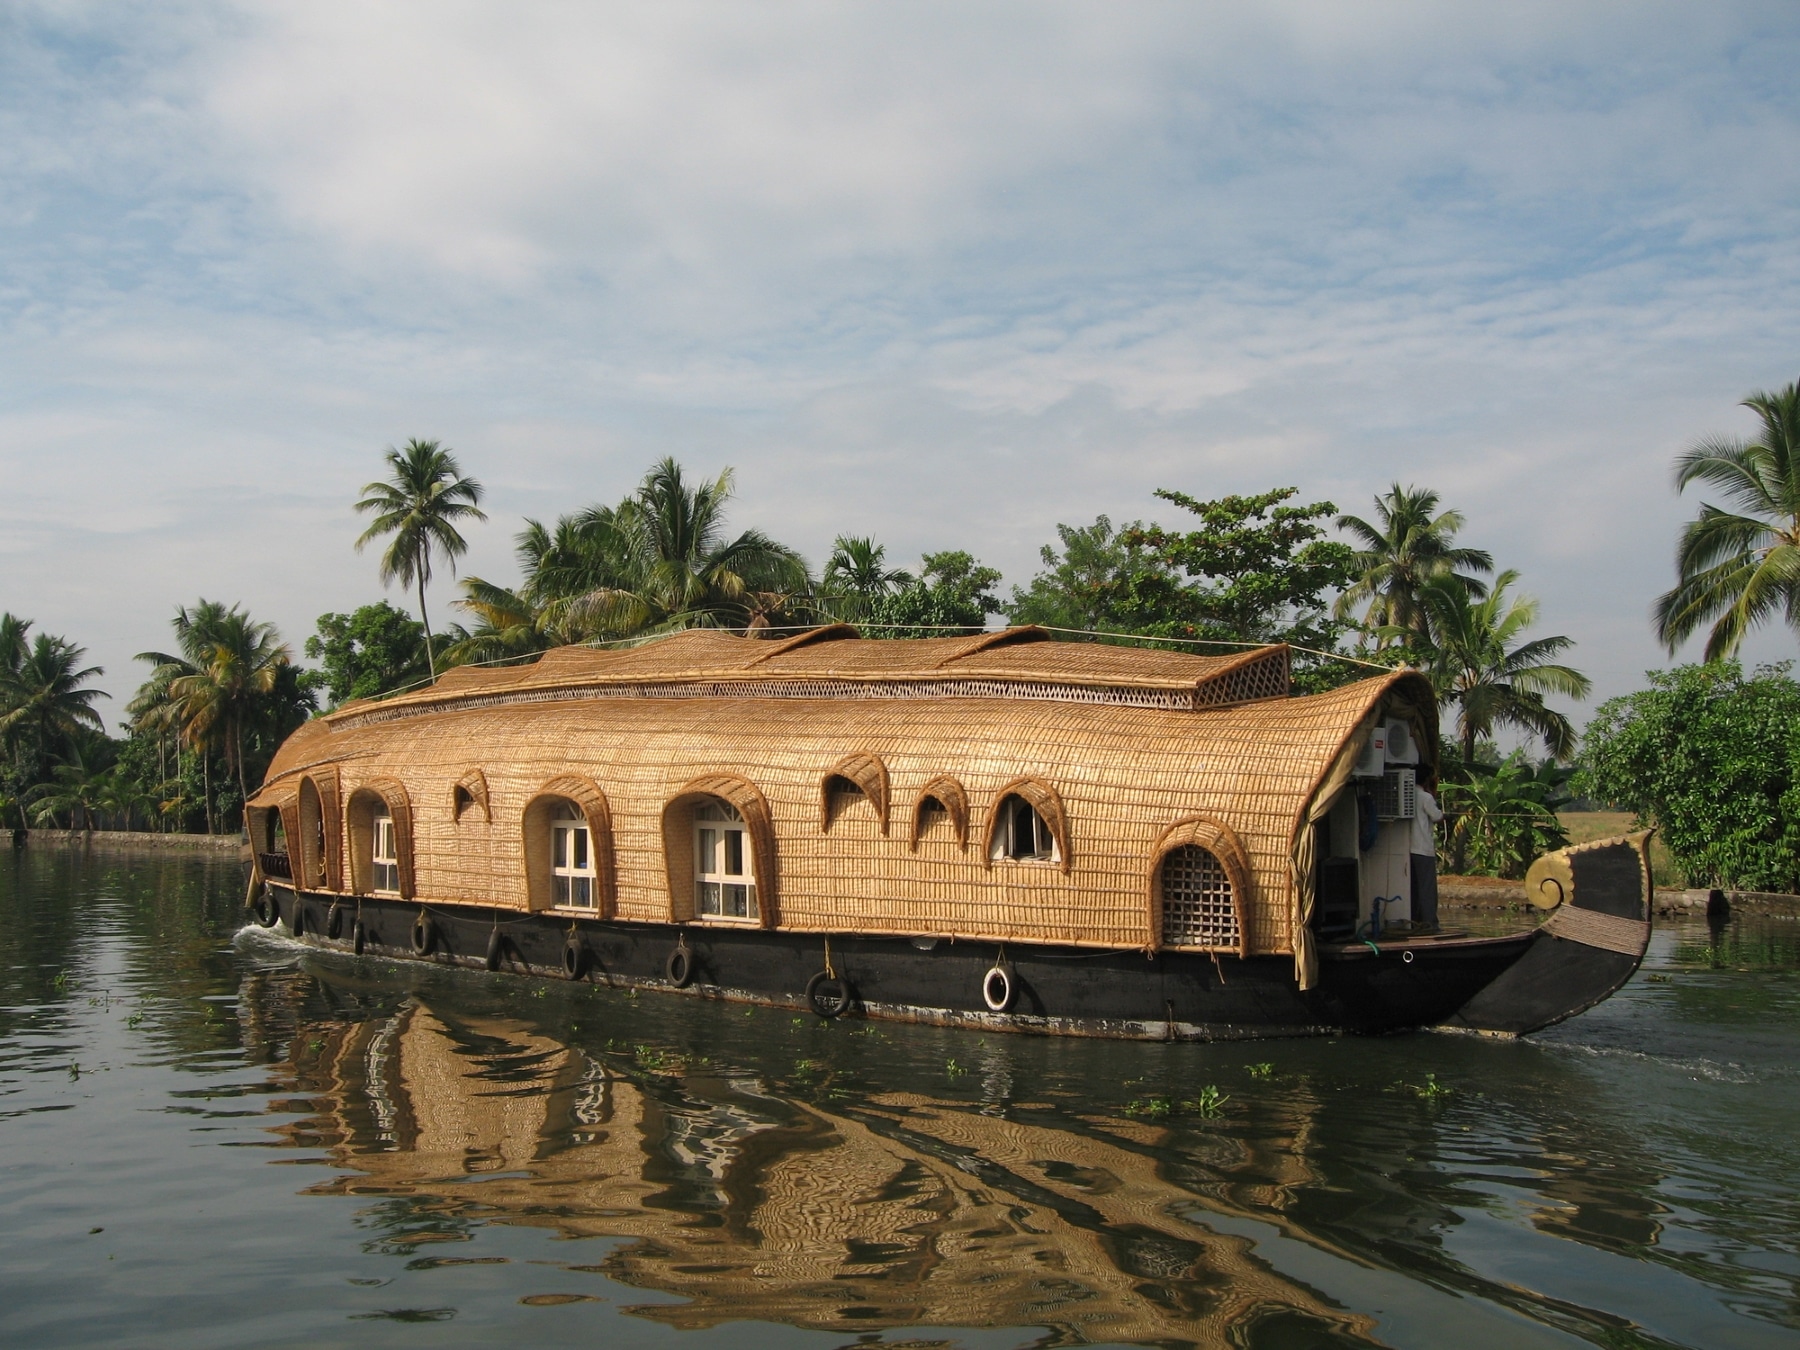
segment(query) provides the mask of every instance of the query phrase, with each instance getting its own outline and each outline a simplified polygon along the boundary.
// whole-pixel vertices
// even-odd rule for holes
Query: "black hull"
[[[831,969],[849,985],[852,1012],[870,1017],[1031,1033],[1162,1040],[1219,1040],[1349,1033],[1378,1034],[1445,1024],[1548,939],[1532,931],[1502,938],[1456,939],[1324,951],[1317,988],[1298,990],[1291,958],[1106,951],[1045,945],[1008,948],[1003,958],[1013,983],[1013,1000],[1004,1012],[991,1011],[983,999],[984,978],[1003,956],[996,944],[834,934],[829,939]],[[535,976],[580,981],[803,1009],[809,1008],[808,985],[826,966],[826,935],[703,926],[570,919],[565,915],[504,912],[385,899],[295,893],[289,884],[268,883],[269,921],[297,927],[303,941],[323,949],[351,952],[359,915],[366,955],[486,969],[494,933],[499,931],[498,969]],[[684,947],[693,971],[683,988],[670,979],[670,957]],[[413,939],[420,913],[430,916],[431,950],[418,954]],[[332,906],[339,907],[339,937],[327,935]],[[1547,1022],[1580,1010],[1564,1004]]]

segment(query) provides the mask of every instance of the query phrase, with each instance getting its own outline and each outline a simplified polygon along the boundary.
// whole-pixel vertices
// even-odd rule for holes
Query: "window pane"
[[[743,876],[745,872],[743,860],[743,832],[735,830],[724,831],[726,850],[725,866],[721,869],[726,875]]]
[[[552,832],[553,842],[553,867],[557,869],[566,868],[568,864],[567,849],[568,837],[568,830],[561,828],[554,828]]]
[[[593,903],[591,878],[584,876],[570,878],[570,903],[584,907],[591,907]]]
[[[717,842],[718,832],[711,829],[700,829],[699,834],[699,870],[704,874],[715,874],[719,871],[718,862],[718,846]]]
[[[745,885],[731,884],[723,887],[725,904],[724,913],[731,917],[747,917],[747,894]]]
[[[570,878],[561,875],[553,877],[553,898],[555,903],[560,905],[569,903],[570,897]]]
[[[587,828],[579,826],[569,832],[572,836],[572,867],[583,872],[588,869],[588,848],[589,836]]]
[[[720,897],[718,884],[714,882],[699,882],[697,889],[697,908],[699,913],[706,915],[716,915],[720,913]]]

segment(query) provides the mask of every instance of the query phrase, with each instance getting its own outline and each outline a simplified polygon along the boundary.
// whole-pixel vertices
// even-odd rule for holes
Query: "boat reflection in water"
[[[551,1228],[566,1236],[624,1238],[590,1269],[628,1285],[684,1298],[627,1309],[684,1330],[749,1319],[848,1333],[907,1326],[1050,1328],[1054,1342],[1119,1341],[1225,1347],[1271,1331],[1363,1344],[1374,1325],[1274,1271],[1243,1237],[1215,1231],[1183,1210],[1201,1197],[1163,1176],[1149,1148],[1166,1132],[1154,1123],[1059,1116],[1059,1129],[1029,1124],[989,1107],[905,1092],[862,1094],[841,1105],[823,1080],[807,1101],[768,1089],[757,1076],[669,1063],[656,1052],[589,1055],[508,1018],[455,1016],[414,1000],[381,1020],[297,1024],[291,1038],[293,1075],[315,1114],[282,1128],[295,1146],[323,1148],[346,1173],[309,1193],[406,1198],[390,1215],[392,1251],[466,1237],[475,1224],[497,1222]],[[1256,1146],[1221,1137],[1218,1148],[1268,1155],[1233,1161],[1260,1180],[1206,1200],[1222,1212],[1280,1211],[1288,1190],[1304,1182],[1305,1140],[1266,1131]]]

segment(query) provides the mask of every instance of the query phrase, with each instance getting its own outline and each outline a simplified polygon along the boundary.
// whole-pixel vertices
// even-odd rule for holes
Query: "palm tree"
[[[91,705],[96,698],[108,697],[102,690],[81,688],[87,681],[104,673],[101,667],[81,667],[85,649],[62,638],[40,633],[27,648],[24,635],[30,624],[7,614],[0,623],[0,635],[10,650],[0,651],[0,741],[11,749],[16,775],[21,785],[38,781],[45,760],[57,747],[67,745],[82,729],[103,730],[103,721]]]
[[[568,643],[553,626],[546,606],[534,604],[526,595],[471,576],[460,582],[465,595],[453,604],[476,618],[478,625],[472,630],[456,629],[457,640],[443,652],[447,665],[485,664],[512,664],[528,660],[550,648]]]
[[[1708,620],[1714,620],[1705,649],[1706,661],[1733,656],[1751,628],[1780,613],[1788,625],[1800,631],[1800,384],[1799,380],[1776,393],[1757,392],[1742,401],[1761,421],[1760,435],[1752,441],[1713,436],[1699,441],[1676,461],[1675,479],[1678,492],[1698,481],[1718,489],[1736,511],[1702,503],[1699,515],[1684,527],[1677,548],[1678,584],[1658,599],[1653,610],[1658,636],[1671,653]]]
[[[808,589],[807,568],[795,552],[753,529],[725,539],[723,511],[733,492],[731,470],[689,487],[677,462],[668,457],[650,469],[633,500],[613,513],[611,526],[619,535],[621,576],[614,583],[597,586],[568,601],[564,612],[569,623],[622,636],[695,627],[749,627],[757,614],[779,609],[787,599]]]
[[[1375,498],[1378,525],[1346,513],[1335,522],[1361,546],[1353,560],[1361,578],[1337,599],[1335,613],[1339,619],[1349,618],[1358,606],[1366,605],[1364,624],[1379,633],[1377,647],[1400,642],[1423,648],[1429,645],[1428,620],[1419,591],[1429,578],[1452,575],[1470,596],[1478,598],[1485,594],[1484,584],[1466,572],[1491,572],[1494,560],[1485,550],[1453,547],[1452,539],[1465,523],[1462,513],[1454,510],[1437,511],[1440,496],[1433,490],[1395,484],[1386,495]]]
[[[861,617],[875,601],[913,583],[913,575],[902,569],[888,569],[885,565],[885,547],[874,543],[871,538],[839,535],[835,540],[832,554],[822,573],[822,590],[834,600],[844,618]]]
[[[267,715],[267,704],[282,686],[284,669],[291,666],[291,653],[272,624],[253,621],[239,606],[229,607],[202,599],[193,611],[178,609],[174,624],[180,653],[145,652],[136,658],[153,663],[152,676],[128,708],[150,723],[174,726],[183,741],[201,751],[217,747],[235,771],[242,800],[249,800],[244,737]]]
[[[354,508],[359,512],[376,512],[375,519],[355,543],[359,552],[373,539],[390,534],[394,536],[381,557],[380,574],[384,586],[396,580],[406,587],[416,585],[431,674],[437,677],[425,597],[435,553],[441,553],[454,569],[454,559],[465,553],[468,545],[456,527],[457,521],[487,519],[478,506],[483,490],[479,482],[462,475],[453,452],[436,442],[412,439],[403,450],[388,449],[386,457],[391,477],[367,484]]]
[[[1576,734],[1568,719],[1544,704],[1547,693],[1582,699],[1592,688],[1589,679],[1572,668],[1550,660],[1574,644],[1566,636],[1551,636],[1514,644],[1538,619],[1536,600],[1506,594],[1519,575],[1510,569],[1497,575],[1490,594],[1474,600],[1460,577],[1446,571],[1425,579],[1418,596],[1434,637],[1429,674],[1443,704],[1456,706],[1464,765],[1473,764],[1478,741],[1499,726],[1510,726],[1541,737],[1554,758],[1565,761],[1575,749]]]

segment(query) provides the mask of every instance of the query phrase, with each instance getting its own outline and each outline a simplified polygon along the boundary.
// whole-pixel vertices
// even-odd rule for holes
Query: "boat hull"
[[[1319,983],[1309,991],[1296,988],[1292,958],[1110,950],[1036,944],[1002,949],[994,943],[613,921],[301,892],[274,880],[265,887],[267,922],[281,923],[318,948],[353,953],[357,919],[361,919],[364,955],[484,969],[497,931],[496,968],[518,974],[809,1010],[808,986],[827,965],[849,985],[851,1015],[1018,1032],[1160,1040],[1220,1040],[1339,1034],[1378,1034],[1443,1024],[1532,950],[1537,934],[1354,947],[1322,953]],[[1009,973],[1013,999],[1003,1011],[992,1010],[983,994],[987,975],[998,963]],[[685,984],[671,979],[670,958],[680,947],[691,966]],[[422,913],[430,920],[430,951],[416,951],[413,933]],[[328,935],[332,906],[339,908],[338,937]]]

